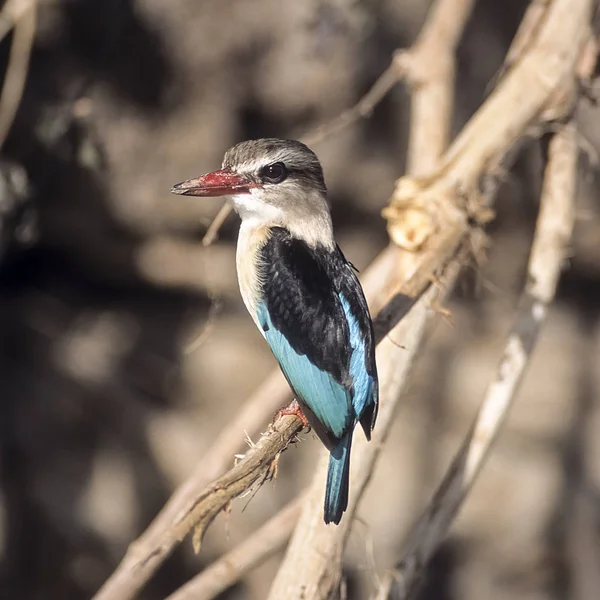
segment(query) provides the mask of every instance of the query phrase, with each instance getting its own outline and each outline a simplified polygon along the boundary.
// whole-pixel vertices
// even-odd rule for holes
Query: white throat
[[[329,249],[335,248],[331,218],[327,209],[321,210],[312,209],[307,205],[303,208],[302,201],[291,197],[289,207],[285,209],[263,201],[260,190],[254,188],[250,193],[240,194],[231,197],[231,201],[235,210],[242,220],[242,229],[246,232],[256,229],[267,227],[282,227],[290,231],[293,237],[303,240],[312,247],[322,245]]]
[[[250,221],[256,224],[256,226],[265,226],[277,224],[282,224],[284,217],[284,212],[279,208],[263,202],[260,198],[257,190],[252,189],[249,193],[235,195],[231,197],[231,201],[235,210],[239,215],[243,222]]]

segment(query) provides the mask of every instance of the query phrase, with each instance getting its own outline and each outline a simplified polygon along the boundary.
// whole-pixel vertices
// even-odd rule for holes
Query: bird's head
[[[321,242],[330,245],[333,239],[329,209],[326,198],[326,188],[321,165],[316,155],[306,146],[299,141],[269,138],[242,142],[229,149],[225,154],[221,169],[175,185],[171,190],[175,194],[205,197],[220,196],[230,196],[234,207],[243,220],[257,225],[278,226],[287,228],[295,235],[313,243]]]

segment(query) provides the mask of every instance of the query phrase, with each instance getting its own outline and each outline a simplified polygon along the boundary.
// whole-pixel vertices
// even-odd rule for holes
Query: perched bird
[[[259,139],[240,143],[227,151],[220,170],[175,185],[171,191],[176,194],[196,196],[230,196],[234,208],[241,218],[236,259],[240,290],[247,309],[268,343],[299,403],[306,419],[330,452],[324,510],[324,522],[338,524],[348,504],[349,462],[353,431],[359,421],[368,440],[376,420],[378,401],[378,382],[375,361],[373,329],[363,291],[351,265],[335,243],[322,168],[316,154],[297,140]]]

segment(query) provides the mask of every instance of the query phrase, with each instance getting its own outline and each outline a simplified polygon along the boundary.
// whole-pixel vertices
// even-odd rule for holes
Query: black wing
[[[351,348],[349,338],[349,332],[342,306],[335,289],[327,263],[331,258],[326,251],[313,250],[303,241],[293,238],[284,228],[273,228],[269,239],[261,251],[261,267],[264,278],[263,295],[271,319],[276,329],[280,331],[298,354],[305,355],[318,368],[331,374],[338,383],[347,387],[351,386],[349,370]]]

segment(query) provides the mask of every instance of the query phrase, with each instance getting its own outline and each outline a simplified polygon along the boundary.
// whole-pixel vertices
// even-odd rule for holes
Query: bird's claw
[[[310,424],[306,416],[305,416],[299,403],[295,398],[289,405],[281,409],[275,413],[273,421],[277,421],[281,417],[287,415],[292,415],[297,416],[301,420],[304,427],[310,429]]]

